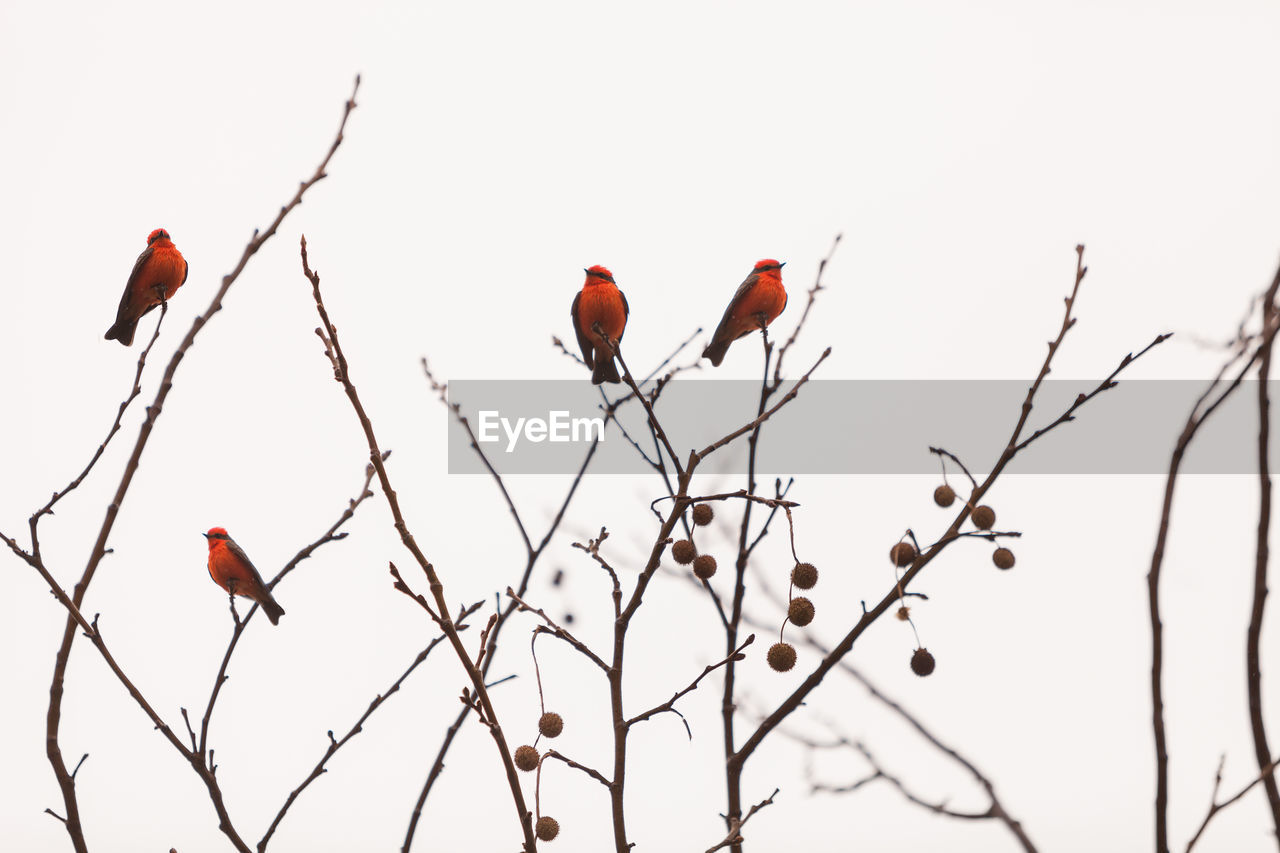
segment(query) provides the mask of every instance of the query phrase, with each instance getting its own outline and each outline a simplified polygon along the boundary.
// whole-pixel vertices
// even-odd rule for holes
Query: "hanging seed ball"
[[[944,484],[936,487],[933,497],[936,504],[940,507],[947,508],[954,502],[956,495],[953,489],[948,485]]]
[[[562,717],[557,713],[551,712],[547,712],[542,714],[539,720],[538,725],[539,732],[544,736],[548,738],[553,738],[557,737],[562,733],[564,725]]]
[[[788,609],[788,619],[794,624],[801,627],[806,626],[813,621],[815,614],[815,607],[809,599],[804,597],[798,597],[791,600]]]
[[[994,526],[996,518],[994,510],[985,505],[981,505],[973,511],[972,518],[974,525],[979,529],[986,530],[990,529]]]
[[[697,555],[695,547],[691,540],[686,539],[676,541],[672,547],[672,555],[676,562],[682,565],[687,565],[693,561]]]
[[[791,577],[792,584],[798,588],[806,590],[810,589],[816,585],[818,578],[818,570],[810,563],[798,563],[793,570]]]
[[[535,827],[537,838],[542,841],[551,841],[558,836],[559,830],[559,826],[558,821],[549,816],[543,816],[538,818]]]
[[[709,554],[703,554],[697,556],[693,562],[693,572],[699,579],[706,580],[712,577],[717,572],[717,563],[714,557]]]
[[[772,669],[779,672],[786,672],[792,669],[796,663],[797,655],[793,646],[784,642],[779,642],[771,646],[767,653],[767,662]]]
[[[710,524],[714,517],[714,512],[712,507],[708,504],[703,503],[695,505],[692,512],[693,523],[700,526],[705,526]]]
[[[931,653],[922,647],[917,649],[913,654],[910,665],[913,672],[917,675],[922,677],[930,675],[935,670],[935,660]]]
[[[899,621],[908,621],[910,618],[910,609],[906,606],[900,606],[895,613],[896,617]]]
[[[916,549],[911,543],[903,541],[896,544],[891,548],[890,555],[891,562],[898,567],[907,567],[913,562],[916,556]]]
[[[537,768],[539,761],[539,754],[536,748],[530,745],[522,745],[516,749],[513,756],[514,762],[518,769],[522,771],[529,772]]]
[[[1013,553],[1009,548],[1000,547],[993,554],[993,562],[998,569],[1005,570],[1011,569],[1015,564],[1015,558]]]

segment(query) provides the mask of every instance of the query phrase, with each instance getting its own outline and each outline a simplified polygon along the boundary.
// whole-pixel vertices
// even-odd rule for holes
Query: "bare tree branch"
[[[71,599],[77,609],[81,607],[97,569],[107,550],[107,542],[152,432],[172,387],[177,368],[194,342],[199,332],[222,307],[222,300],[257,251],[275,234],[289,212],[300,203],[307,190],[326,176],[325,169],[341,143],[346,122],[355,105],[354,97],[359,85],[358,76],[351,97],[347,100],[337,135],[319,166],[310,178],[301,183],[293,198],[283,207],[264,232],[255,231],[232,271],[223,277],[220,287],[205,312],[197,317],[171,358],[161,380],[156,396],[150,405],[112,501],[107,507],[105,517],[87,563]],[[61,710],[66,672],[77,628],[84,619],[72,611],[68,618],[55,660],[46,728],[46,752],[66,805],[65,825],[77,853],[87,853],[87,846],[81,821],[73,778],[67,769],[60,747]],[[232,828],[211,771],[205,780],[220,820],[220,828],[239,849],[248,853],[248,849]],[[174,736],[175,745],[182,744]]]

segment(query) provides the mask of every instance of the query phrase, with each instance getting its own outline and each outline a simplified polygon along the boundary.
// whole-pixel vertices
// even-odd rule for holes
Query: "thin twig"
[[[1260,499],[1257,529],[1252,598],[1246,645],[1246,664],[1250,725],[1258,768],[1262,770],[1272,762],[1272,752],[1268,743],[1263,706],[1261,647],[1267,590],[1272,490],[1269,453],[1270,441],[1270,413],[1269,380],[1278,319],[1276,300],[1280,285],[1280,268],[1263,297],[1261,312],[1262,338],[1257,390],[1259,425],[1257,444]],[[1280,840],[1280,788],[1273,774],[1267,773],[1261,777],[1276,836]]]
[[[1267,764],[1258,775],[1235,794],[1222,802],[1218,802],[1217,797],[1221,785],[1225,759],[1225,754],[1220,760],[1217,770],[1210,802],[1210,806],[1204,819],[1194,835],[1187,844],[1186,852],[1190,853],[1208,826],[1210,822],[1219,812],[1235,803],[1248,793],[1254,787],[1268,778],[1273,777],[1279,759],[1274,759]]]
[[[335,378],[340,382],[364,433],[373,465],[402,543],[414,558],[428,579],[430,592],[436,603],[439,616],[438,623],[448,638],[475,691],[475,700],[484,713],[504,770],[523,836],[526,853],[532,853],[536,846],[533,824],[525,801],[511,753],[485,685],[483,672],[474,662],[461,640],[456,626],[449,617],[449,609],[442,582],[433,566],[419,547],[402,514],[396,493],[392,486],[373,427],[350,377],[350,369],[336,328],[331,321],[321,295],[319,274],[309,267],[305,236],[299,246],[303,271],[311,285],[314,302],[321,321],[320,335],[335,367]]]
[[[780,789],[775,788],[771,795],[766,799],[755,804],[748,810],[747,814],[740,819],[733,817],[729,818],[730,824],[730,830],[725,839],[707,849],[706,853],[712,853],[723,848],[740,844],[745,840],[741,833],[742,829],[751,818],[760,810],[772,804]]]
[[[232,271],[223,277],[220,287],[205,312],[197,316],[168,363],[155,397],[151,404],[112,500],[107,506],[105,516],[86,565],[71,599],[77,609],[81,606],[98,567],[107,552],[107,542],[155,425],[161,414],[179,365],[193,344],[199,332],[222,307],[222,301],[251,259],[276,232],[290,211],[300,203],[307,190],[326,176],[325,169],[340,145],[347,120],[355,106],[355,95],[360,83],[357,76],[351,97],[346,101],[338,132],[328,151],[312,176],[301,183],[293,198],[283,207],[265,231],[255,231]],[[76,613],[70,613],[55,660],[46,729],[46,752],[66,805],[66,826],[77,853],[87,853],[74,784],[61,753],[59,737],[66,671],[79,622]],[[204,778],[219,819],[219,827],[242,853],[248,853],[249,849],[232,827],[211,770]],[[181,746],[175,735],[174,742]]]
[[[745,641],[741,643],[733,653],[714,664],[708,665],[689,685],[675,693],[670,700],[637,715],[626,721],[626,725],[630,727],[665,712],[675,712],[674,704],[681,698],[696,689],[702,680],[708,675],[731,662],[740,661],[745,658],[744,649],[755,641],[755,635],[751,633]],[[689,739],[692,740],[692,734],[687,722],[681,714]]]
[[[259,853],[264,853],[270,839],[296,799],[309,785],[327,771],[326,764],[345,744],[362,731],[363,726],[377,709],[399,690],[401,686],[408,678],[427,658],[431,652],[445,637],[441,635],[432,639],[388,689],[377,695],[347,733],[340,739],[335,739],[331,730],[328,734],[329,743],[323,755],[309,774],[288,796],[256,847]],[[459,629],[465,628],[463,621],[481,607],[482,602],[477,602],[465,610],[458,621]]]

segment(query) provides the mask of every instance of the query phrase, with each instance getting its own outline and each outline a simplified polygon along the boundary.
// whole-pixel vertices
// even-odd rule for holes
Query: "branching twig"
[[[433,639],[415,658],[407,668],[386,691],[377,695],[351,728],[341,739],[335,739],[331,730],[328,734],[329,743],[324,754],[306,778],[288,796],[256,847],[259,853],[265,851],[269,841],[291,806],[305,788],[327,771],[326,764],[345,744],[362,731],[362,727],[377,709],[399,690],[404,681],[425,661],[433,649],[446,638],[441,635]],[[464,620],[480,608],[482,602],[478,602],[463,611],[457,623],[460,630],[465,627]]]
[[[1256,758],[1260,771],[1266,768],[1273,759],[1268,741],[1262,705],[1263,701],[1261,647],[1267,588],[1272,489],[1269,454],[1270,440],[1270,412],[1269,381],[1278,317],[1276,300],[1280,285],[1280,268],[1262,300],[1261,312],[1262,340],[1259,346],[1261,354],[1257,387],[1259,430],[1257,443],[1260,498],[1256,543],[1252,599],[1246,646],[1246,665],[1250,723]],[[1280,788],[1273,774],[1265,773],[1261,778],[1276,835],[1280,839]]]
[[[584,643],[578,639],[548,616],[543,609],[532,607],[516,594],[509,586],[506,591],[506,595],[515,601],[520,611],[533,613],[540,617],[547,625],[534,628],[535,633],[548,633],[564,641],[597,666],[603,671],[608,672],[609,666]]]
[[[335,367],[335,378],[342,386],[364,433],[373,465],[402,543],[414,558],[429,581],[430,592],[437,605],[438,623],[444,632],[471,682],[476,701],[490,723],[488,727],[499,753],[523,835],[526,853],[531,853],[536,847],[532,821],[525,802],[512,756],[486,688],[483,672],[474,662],[461,640],[456,626],[450,618],[442,581],[416,542],[401,512],[396,493],[392,487],[372,425],[350,376],[349,365],[341,345],[337,330],[330,319],[320,291],[320,276],[309,267],[305,236],[301,241],[301,259],[304,275],[311,284],[313,298],[322,324],[318,332]]]
[[[560,761],[575,769],[580,770],[607,788],[611,787],[608,779],[599,772],[589,767],[570,759],[554,750],[549,750],[544,754],[543,759],[555,759]]]
[[[1194,835],[1187,844],[1186,852],[1190,853],[1208,826],[1211,820],[1221,811],[1238,801],[1254,787],[1268,778],[1273,778],[1278,759],[1274,759],[1267,764],[1258,775],[1235,794],[1222,802],[1218,802],[1217,798],[1221,785],[1225,759],[1225,754],[1220,760],[1215,777],[1209,808],[1204,819]]]
[[[310,178],[300,184],[294,196],[280,211],[264,232],[255,231],[232,271],[223,277],[220,287],[205,312],[197,317],[170,359],[126,465],[120,482],[110,503],[85,568],[71,598],[76,609],[81,607],[97,569],[107,550],[107,542],[152,432],[171,389],[179,365],[194,342],[199,332],[222,307],[222,300],[254,255],[276,232],[290,211],[299,204],[308,189],[326,176],[325,169],[341,143],[346,122],[355,105],[355,93],[359,85],[358,76],[351,98],[347,100],[338,133],[318,168]],[[73,779],[68,771],[60,749],[61,710],[66,672],[77,629],[82,619],[76,612],[70,612],[55,661],[46,729],[46,751],[66,806],[66,827],[76,853],[87,853],[87,843],[84,837]],[[220,822],[220,828],[238,849],[247,853],[248,848],[232,828],[211,770],[204,778]],[[181,746],[175,735],[174,744]]]
[[[708,675],[731,662],[740,661],[745,658],[744,649],[755,641],[755,635],[751,634],[732,654],[714,664],[708,665],[703,670],[689,685],[675,693],[670,700],[637,715],[626,721],[626,725],[629,727],[664,712],[676,712],[674,706],[679,699],[696,689],[701,681]],[[681,714],[690,741],[692,734],[687,722]]]
[[[778,794],[780,789],[775,788],[772,794],[764,800],[754,805],[748,810],[747,814],[740,819],[733,817],[729,818],[730,830],[725,839],[707,849],[706,853],[711,853],[724,848],[740,844],[745,840],[740,831],[745,825],[758,811],[773,803],[774,797]]]

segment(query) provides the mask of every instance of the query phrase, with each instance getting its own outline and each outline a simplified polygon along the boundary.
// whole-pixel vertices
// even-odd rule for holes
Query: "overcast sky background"
[[[832,237],[845,235],[790,369],[798,373],[832,345],[823,378],[1031,379],[1059,325],[1080,241],[1091,269],[1054,376],[1094,382],[1163,330],[1179,334],[1127,373],[1134,378],[1208,378],[1221,356],[1201,342],[1228,339],[1280,257],[1279,12],[1272,3],[919,3],[447,4],[225,3],[208,6],[0,3],[0,78],[7,80],[0,162],[4,410],[0,425],[0,530],[24,540],[27,516],[84,465],[128,388],[138,352],[101,339],[149,231],[164,226],[191,265],[152,357],[142,397],[91,479],[42,523],[44,557],[68,589],[79,577],[165,361],[254,231],[266,225],[327,150],[356,72],[364,75],[357,109],[325,179],[253,260],[183,363],[86,603],[119,660],[172,726],[204,703],[230,629],[225,598],[207,577],[203,530],[224,525],[267,575],[333,522],[360,485],[366,454],[360,430],[311,330],[318,324],[297,253],[304,232],[410,524],[456,602],[490,598],[518,576],[524,551],[490,480],[447,475],[444,411],[421,378],[421,355],[446,379],[587,379],[549,340],[573,338],[567,311],[588,264],[609,265],[631,304],[627,360],[647,369],[700,325],[703,344],[733,290],[759,257],[784,259],[793,304],[777,323],[787,333]],[[1160,477],[1018,477],[1016,466],[990,496],[1001,526],[1023,531],[1013,572],[994,571],[986,543],[956,545],[920,578],[916,623],[939,668],[925,680],[907,670],[915,638],[895,619],[876,624],[849,658],[993,778],[1006,805],[1044,851],[1149,849],[1154,792],[1145,580],[1163,483]],[[361,508],[347,540],[326,546],[276,590],[287,615],[276,628],[256,617],[235,659],[211,734],[229,811],[253,840],[322,753],[435,633],[419,610],[389,586],[387,560],[408,566],[380,496]],[[1227,753],[1224,792],[1254,778],[1243,671],[1257,485],[1248,477],[1195,477],[1179,491],[1164,587],[1172,839],[1180,848],[1204,816],[1219,755]],[[90,752],[77,784],[92,850],[228,850],[202,786],[81,639],[72,654],[61,737],[69,761]],[[273,851],[395,850],[465,679],[440,648],[299,800],[271,843]],[[65,616],[32,569],[0,556],[8,606],[0,627],[0,847],[16,850],[69,850],[43,742],[50,672]],[[893,582],[885,552],[907,527],[932,540],[952,518],[929,501],[937,478],[807,477],[796,484],[798,548],[822,570],[814,635],[833,641]],[[881,783],[845,797],[809,796],[802,753],[778,737],[749,762],[743,798],[781,794],[748,825],[749,850],[1014,850],[1001,827],[935,818]],[[718,677],[682,702],[695,738],[670,714],[634,734],[628,822],[638,850],[703,850],[723,837]],[[609,549],[627,582],[652,538],[655,478],[590,478],[532,586],[531,597],[602,645],[610,630],[607,580],[570,543],[610,526]],[[723,654],[713,609],[677,575],[653,585],[629,648],[628,708],[656,705]],[[471,721],[424,813],[415,850],[514,850],[519,835],[492,744]],[[827,718],[929,798],[985,809],[980,790],[844,677],[831,676],[789,728],[819,736]],[[611,759],[604,683],[562,647],[539,644],[547,702],[568,721],[557,748],[607,772]],[[609,846],[608,801],[598,784],[558,765],[543,772],[542,810],[562,820],[556,851],[598,851]],[[524,618],[508,626],[494,673],[521,675],[493,692],[512,741],[531,740],[538,710]],[[1216,819],[1203,850],[1274,850],[1260,791]],[[772,709],[816,662],[809,651],[786,677],[766,670],[763,635],[744,664],[746,714]],[[539,537],[568,480],[518,477],[508,484]],[[1018,412],[901,411],[946,446],[951,424],[979,416],[1012,426]],[[1273,742],[1280,737],[1275,605],[1263,664]],[[756,376],[760,351],[754,340],[736,345],[716,377]],[[780,535],[760,548],[762,572],[782,586],[791,563]],[[824,757],[822,779],[845,783],[867,773],[855,755]],[[779,615],[758,597],[750,608],[776,626]],[[1171,447],[1180,423],[1149,439]]]

